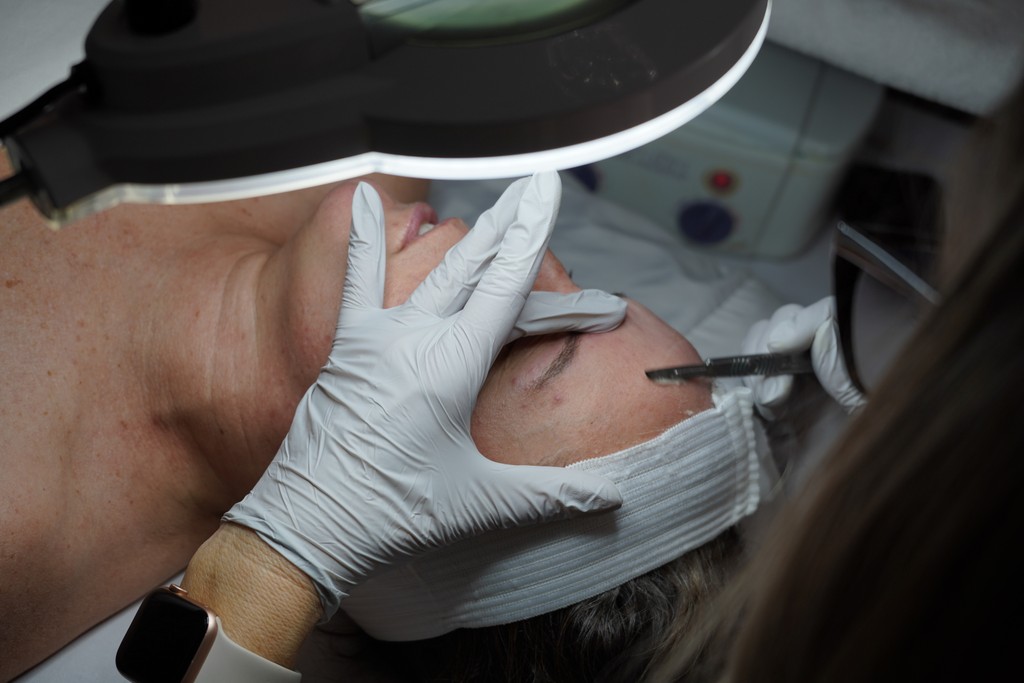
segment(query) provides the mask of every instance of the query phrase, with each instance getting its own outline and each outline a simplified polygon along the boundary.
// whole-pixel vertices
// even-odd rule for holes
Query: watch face
[[[128,679],[137,683],[179,683],[183,679],[206,636],[210,626],[207,612],[202,608],[166,590],[159,590],[153,592],[144,600],[130,626],[117,652],[116,663],[118,670]]]

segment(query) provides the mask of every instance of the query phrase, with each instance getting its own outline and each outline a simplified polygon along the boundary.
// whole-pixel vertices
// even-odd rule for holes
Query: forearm
[[[248,529],[234,524],[224,524],[193,556],[182,583],[192,599],[209,607],[220,619],[227,635],[241,646],[265,658],[290,668],[301,644],[322,614],[321,604],[312,584],[305,575]]]

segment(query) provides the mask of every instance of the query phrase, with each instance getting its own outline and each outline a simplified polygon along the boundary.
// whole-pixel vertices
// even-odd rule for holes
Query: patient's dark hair
[[[408,663],[401,672],[402,680],[426,683],[467,682],[593,683],[603,681],[638,681],[652,658],[663,648],[670,625],[694,622],[707,602],[719,590],[739,560],[741,544],[737,533],[730,529],[712,541],[655,570],[611,590],[562,609],[511,624],[475,629],[463,629],[432,639],[408,643],[381,643],[384,653],[391,661]]]

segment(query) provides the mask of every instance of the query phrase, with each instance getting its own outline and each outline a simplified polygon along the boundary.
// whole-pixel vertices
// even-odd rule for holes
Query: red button
[[[726,171],[715,171],[710,174],[708,178],[708,183],[712,189],[723,192],[733,189],[736,180],[734,175]]]

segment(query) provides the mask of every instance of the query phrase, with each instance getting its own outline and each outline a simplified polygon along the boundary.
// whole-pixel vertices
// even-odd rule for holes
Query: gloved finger
[[[502,239],[515,218],[516,210],[530,179],[523,178],[509,186],[493,206],[482,214],[468,234],[449,250],[442,261],[413,292],[409,299],[409,303],[441,317],[448,317],[463,307],[485,271],[499,250]]]
[[[844,359],[839,347],[838,325],[833,317],[821,325],[816,333],[811,352],[812,364],[822,386],[828,394],[848,412],[852,412],[866,404],[866,398],[853,383],[846,368]]]
[[[523,196],[532,182],[533,177],[523,177],[509,185],[492,207],[481,214],[471,230],[505,230],[515,218],[518,208]]]
[[[488,529],[504,528],[534,524],[588,513],[615,509],[621,506],[622,498],[615,484],[607,479],[578,469],[558,467],[503,465],[486,460],[480,456],[483,461],[477,485],[471,488],[475,495],[473,510],[492,510],[493,516],[483,526]]]
[[[744,384],[750,387],[753,391],[755,404],[760,408],[769,409],[761,412],[768,418],[770,410],[779,406],[787,399],[792,389],[793,381],[793,375],[780,375],[778,376],[757,376],[751,377],[749,382],[745,381]]]
[[[627,302],[621,298],[599,290],[589,289],[569,294],[554,292],[531,292],[506,342],[526,336],[566,332],[603,332],[612,330],[620,325],[626,314]]]
[[[767,352],[767,345],[766,338],[769,327],[768,319],[764,319],[752,324],[741,344],[741,354],[748,355],[763,353]]]
[[[761,376],[753,375],[742,378],[743,384],[752,390],[755,404],[760,414],[767,419],[771,420],[775,418],[775,409],[783,404],[791,393],[794,380],[791,375],[771,376]],[[770,318],[758,321],[751,326],[741,345],[741,353],[746,354],[759,354],[771,351],[769,341],[776,327],[790,322],[804,308],[794,304],[788,304],[777,309]]]
[[[517,208],[515,219],[505,235],[498,253],[482,277],[476,289],[467,301],[459,322],[462,332],[475,340],[479,348],[489,348],[488,358],[478,358],[489,366],[508,337],[532,287],[548,244],[557,214],[561,193],[561,183],[557,173],[550,172],[533,175]]]
[[[352,225],[349,241],[348,261],[341,309],[366,308],[379,308],[383,306],[385,271],[385,220],[383,208],[379,195],[368,183],[360,183],[353,196],[352,207]]]
[[[508,225],[503,229],[473,229],[449,250],[441,261],[415,289],[408,301],[409,305],[418,307],[442,318],[446,318],[462,308],[497,253]]]
[[[781,325],[786,325],[803,310],[803,307],[796,304],[785,304],[774,311],[770,318],[761,320],[753,324],[742,342],[741,347],[743,354],[757,354],[770,352],[769,341],[774,330]]]
[[[805,350],[810,348],[817,332],[823,323],[835,317],[834,297],[828,296],[805,308],[797,306],[792,313],[772,326],[767,338],[767,349],[772,352],[791,352]]]

